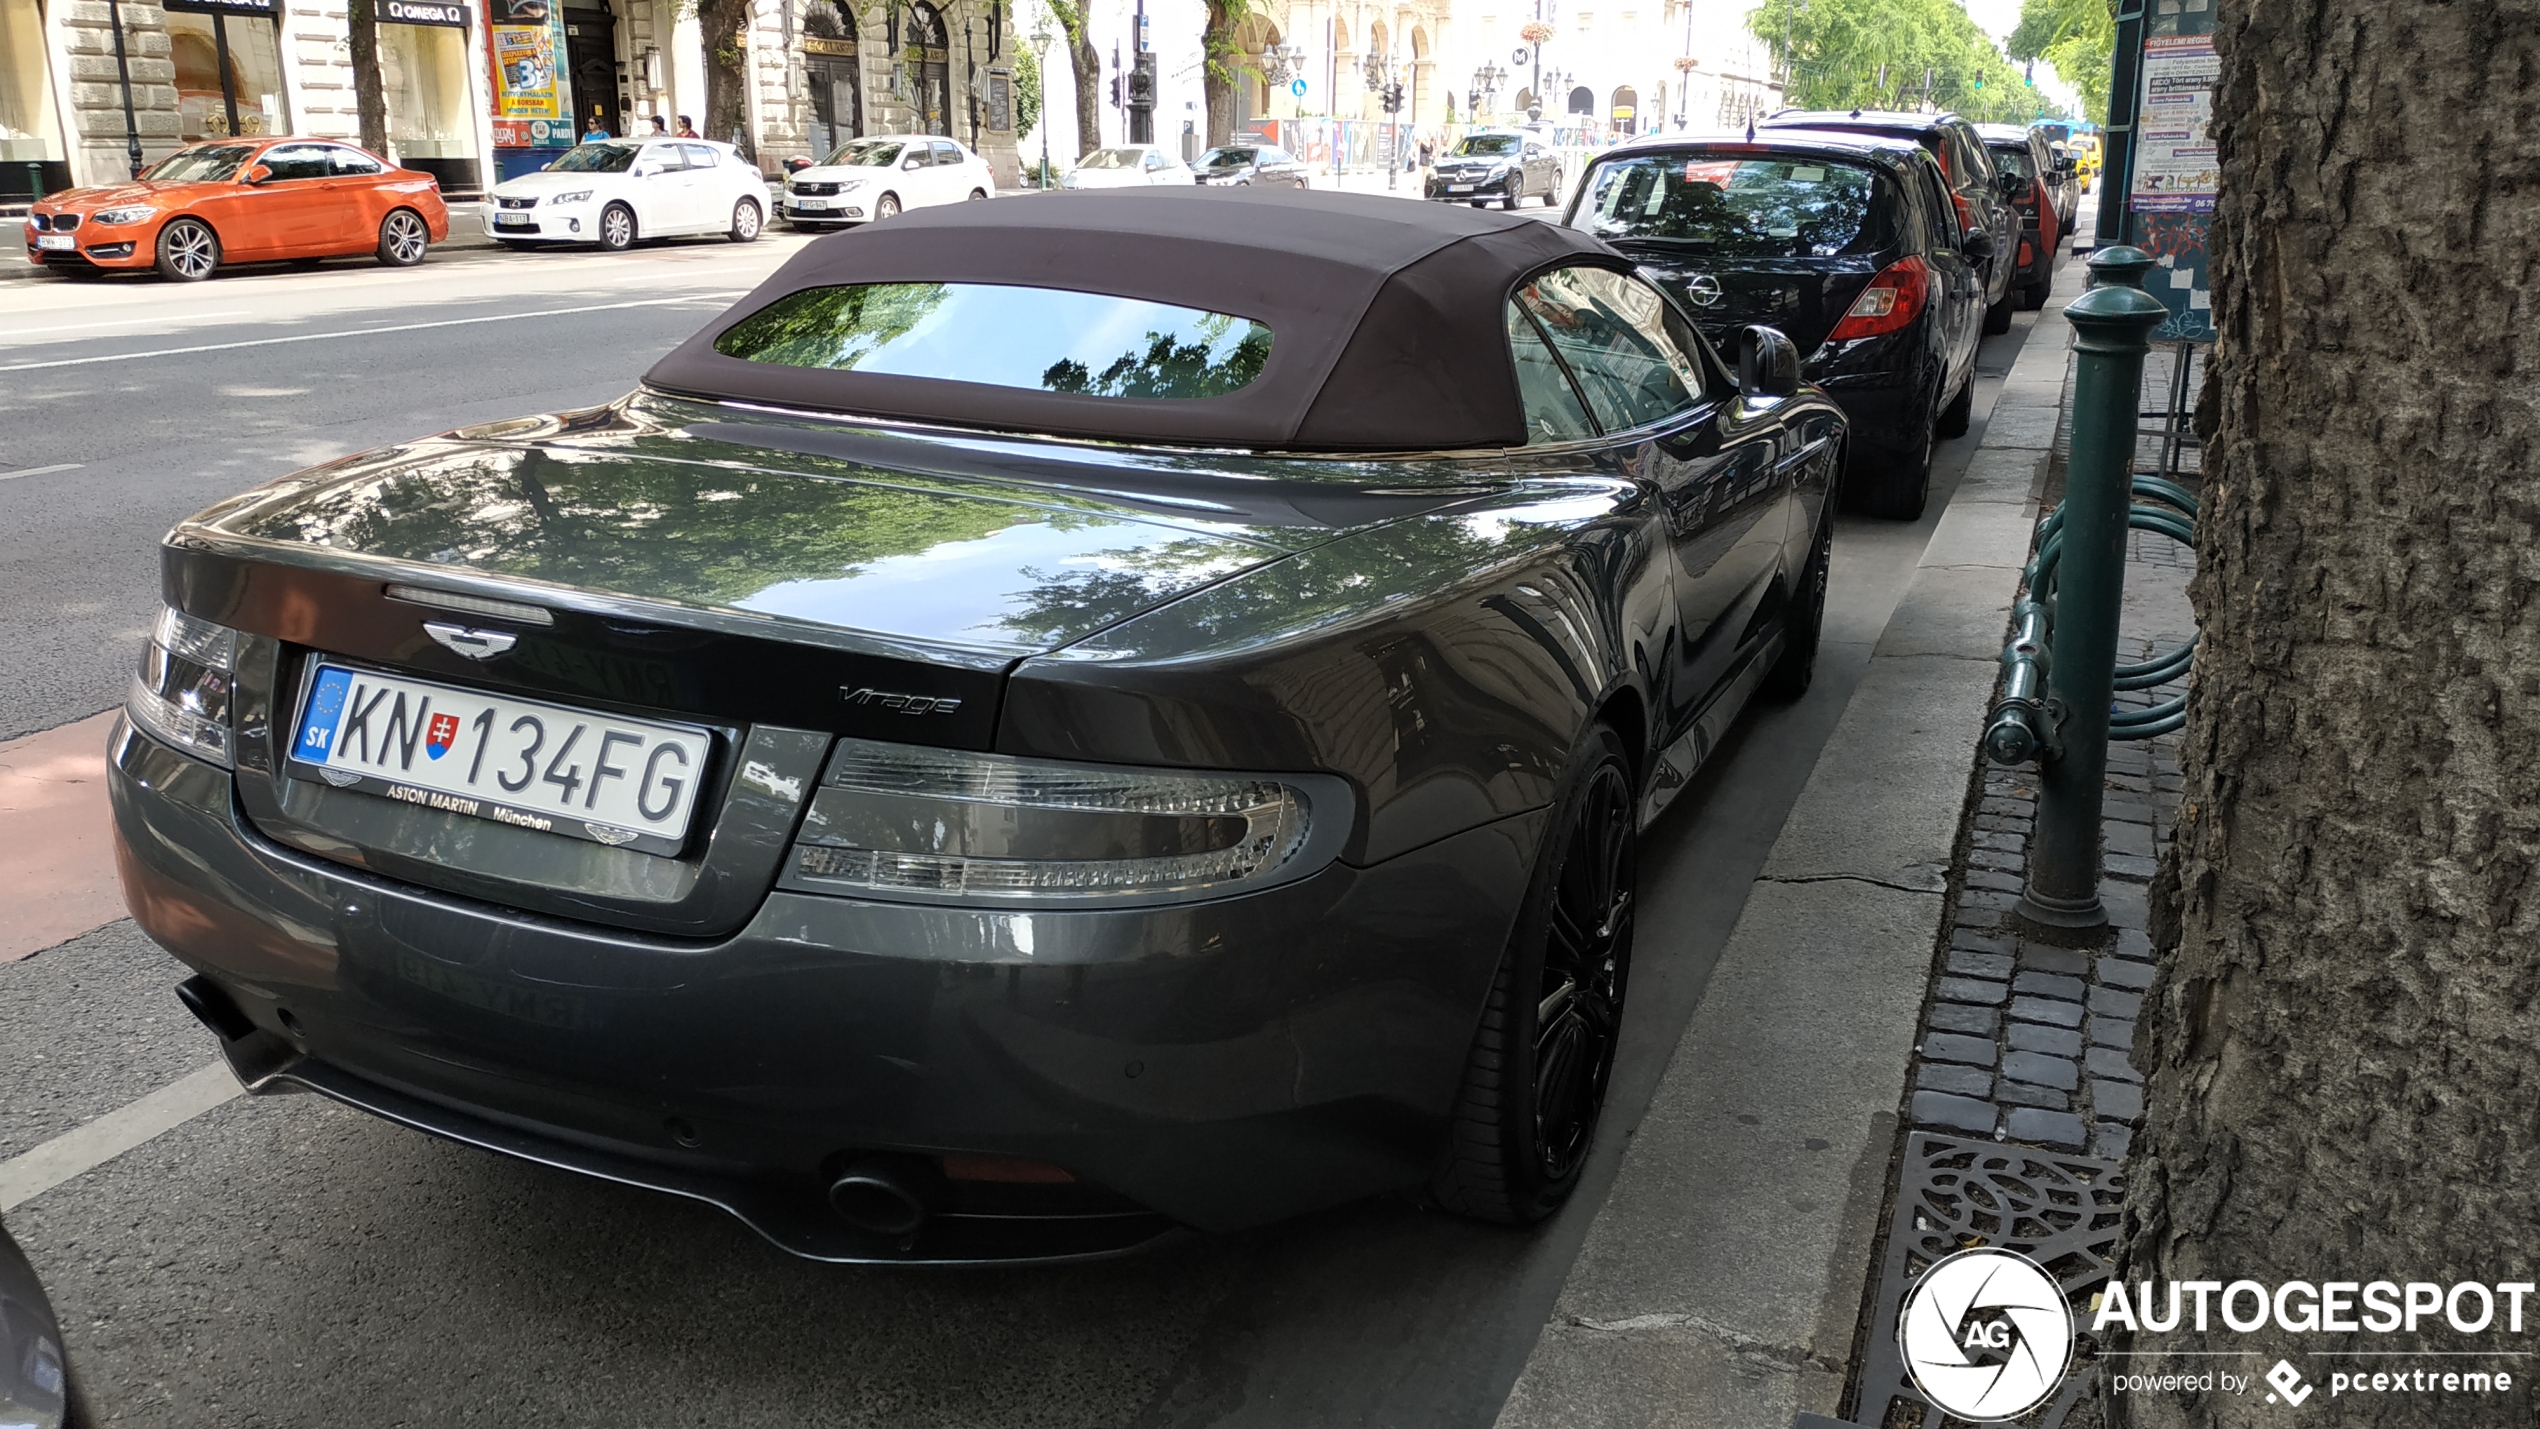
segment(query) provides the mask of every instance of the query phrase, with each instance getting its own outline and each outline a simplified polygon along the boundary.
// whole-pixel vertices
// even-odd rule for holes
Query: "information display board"
[[[2169,309],[2169,315],[2153,335],[2155,341],[2211,341],[2214,335],[2206,233],[2219,189],[2218,155],[2210,129],[2221,64],[2214,48],[2212,0],[2138,0],[2121,19],[2136,19],[2132,33],[2140,37],[2127,174],[2108,176],[2108,182],[2125,184],[2125,240],[2149,253],[2159,266],[2146,277],[2145,288]]]

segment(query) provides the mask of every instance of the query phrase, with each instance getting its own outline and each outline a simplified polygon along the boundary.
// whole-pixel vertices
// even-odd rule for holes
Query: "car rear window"
[[[1101,397],[1184,399],[1217,397],[1242,389],[1259,375],[1271,349],[1272,329],[1252,319],[1134,298],[1062,289],[971,283],[882,283],[816,287],[786,295],[724,331],[713,344],[725,356],[779,365],[960,381]]]
[[[1891,204],[1878,202],[1879,177],[1864,167],[1812,157],[1738,157],[1702,151],[1677,151],[1602,163],[1591,173],[1573,223],[1599,238],[1663,240],[1730,257],[1790,256],[1819,257],[1877,250],[1894,242]]]

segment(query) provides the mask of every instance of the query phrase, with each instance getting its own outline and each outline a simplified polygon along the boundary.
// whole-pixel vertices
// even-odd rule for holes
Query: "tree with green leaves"
[[[2027,122],[2053,109],[1955,0],[1767,0],[1747,17],[1750,31],[1767,44],[1787,74],[1789,102],[1804,108],[1912,108],[1927,103],[1977,121]]]
[[[1041,0],[1051,16],[1059,24],[1072,71],[1079,147],[1076,159],[1101,146],[1100,116],[1101,61],[1090,34],[1089,16],[1090,0]]]
[[[1030,133],[1039,122],[1043,110],[1044,96],[1039,60],[1026,45],[1014,50],[1012,58],[1015,111],[1014,116],[1015,131],[1018,135]]]
[[[2045,60],[2064,81],[2074,86],[2082,96],[2085,119],[2098,126],[2106,122],[2112,74],[2114,19],[2112,0],[2025,0],[2019,24],[2007,42],[2012,58],[2024,61]]]
[[[1235,118],[1235,89],[1240,67],[1240,53],[1235,33],[1251,15],[1250,0],[1206,0],[1202,41],[1204,58],[1203,91],[1205,99],[1207,143],[1212,147],[1233,143]]]

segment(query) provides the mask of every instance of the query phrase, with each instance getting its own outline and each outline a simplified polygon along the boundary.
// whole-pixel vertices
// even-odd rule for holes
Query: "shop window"
[[[471,103],[465,31],[450,26],[392,23],[378,25],[378,48],[390,146],[398,160],[472,160],[476,155],[475,121]],[[414,167],[437,172],[437,165],[408,164]]]
[[[0,0],[0,198],[24,198],[68,186],[67,158],[56,117],[54,95],[44,49],[43,22],[34,0]]]
[[[285,108],[276,27],[271,20],[240,15],[181,13],[171,10],[165,18],[175,73],[181,138],[189,142],[212,138],[285,134],[291,129]]]

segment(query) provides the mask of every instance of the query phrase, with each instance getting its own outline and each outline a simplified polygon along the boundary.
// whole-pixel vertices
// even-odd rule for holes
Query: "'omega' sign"
[[[445,3],[441,0],[384,0],[378,15],[385,22],[467,28],[470,22],[467,6],[457,3]]]

